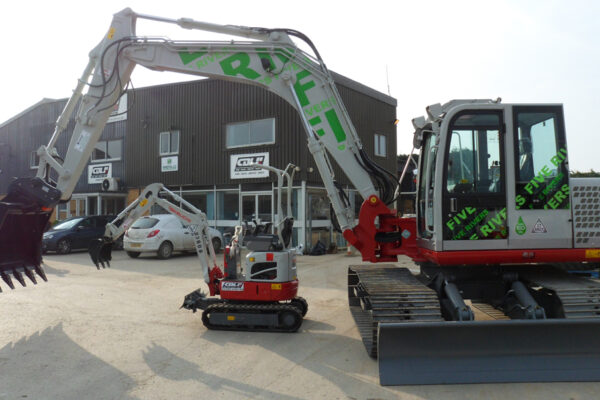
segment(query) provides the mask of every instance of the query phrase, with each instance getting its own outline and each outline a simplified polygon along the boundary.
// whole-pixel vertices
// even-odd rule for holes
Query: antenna
[[[391,96],[389,81],[388,65],[386,63],[386,77],[387,83],[388,95]]]

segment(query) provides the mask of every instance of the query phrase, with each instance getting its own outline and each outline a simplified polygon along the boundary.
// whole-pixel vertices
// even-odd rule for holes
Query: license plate
[[[130,243],[130,246],[133,247],[137,248],[142,247],[142,244],[140,243]]]

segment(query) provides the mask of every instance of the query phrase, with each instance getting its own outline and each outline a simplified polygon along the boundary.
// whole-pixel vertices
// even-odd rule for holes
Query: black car
[[[60,254],[67,254],[76,249],[87,249],[92,240],[102,237],[105,231],[106,224],[114,219],[114,216],[101,215],[99,216],[85,216],[73,217],[60,222],[43,234],[42,249],[44,253],[48,251],[54,251]]]

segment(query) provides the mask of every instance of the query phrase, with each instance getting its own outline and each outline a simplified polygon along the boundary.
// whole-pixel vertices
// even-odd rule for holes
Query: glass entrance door
[[[242,222],[253,222],[257,218],[256,203],[256,195],[242,195]]]
[[[251,194],[242,194],[242,222],[255,222],[259,224],[264,224],[272,222],[272,194],[265,194],[253,193]]]

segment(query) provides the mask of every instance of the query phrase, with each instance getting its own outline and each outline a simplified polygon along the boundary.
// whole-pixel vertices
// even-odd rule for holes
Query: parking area
[[[46,256],[45,261],[49,282],[10,291],[4,284],[0,300],[0,399],[381,399],[598,399],[600,383],[552,383],[379,387],[377,362],[367,356],[347,307],[346,280],[346,265],[360,263],[360,257],[341,254],[297,257],[301,284],[300,295],[308,299],[309,311],[299,333],[293,334],[206,331],[199,315],[179,308],[186,294],[204,285],[195,255],[176,256],[167,261],[144,256],[132,260],[122,251],[113,252],[112,269],[97,271],[92,265],[86,252]]]

